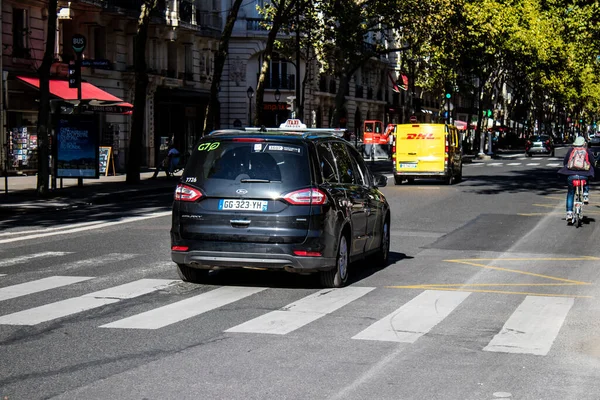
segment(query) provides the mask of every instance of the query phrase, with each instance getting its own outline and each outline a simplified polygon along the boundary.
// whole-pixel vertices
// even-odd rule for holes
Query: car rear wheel
[[[349,261],[347,240],[345,235],[342,235],[339,242],[335,268],[327,271],[322,271],[320,274],[321,283],[324,287],[333,288],[341,288],[345,285],[348,279],[348,267]]]
[[[394,176],[394,179],[395,185],[401,185],[403,180],[402,179],[400,176]]]
[[[202,283],[206,281],[208,277],[210,270],[206,269],[201,269],[193,268],[187,265],[183,264],[177,264],[177,268],[178,274],[182,281],[193,283]]]

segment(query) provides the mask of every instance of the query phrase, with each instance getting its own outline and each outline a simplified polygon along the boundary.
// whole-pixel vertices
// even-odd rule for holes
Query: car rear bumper
[[[394,171],[394,176],[396,177],[411,178],[443,178],[447,176],[447,172],[424,172],[404,171]]]
[[[532,153],[551,153],[553,149],[549,149],[544,147],[533,147],[529,149],[528,148],[527,152]]]
[[[318,257],[302,257],[289,254],[277,254],[255,253],[248,252],[240,253],[213,251],[171,251],[172,260],[176,263],[188,265],[192,267],[203,269],[220,269],[239,268],[260,269],[283,270],[291,272],[314,272],[324,270],[328,270],[335,266],[336,258]]]

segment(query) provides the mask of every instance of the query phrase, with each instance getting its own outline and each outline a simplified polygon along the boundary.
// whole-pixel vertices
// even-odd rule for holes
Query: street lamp
[[[278,106],[280,98],[281,98],[281,93],[278,87],[275,91],[274,95],[276,102],[276,107],[275,124],[277,128],[279,125],[278,115],[279,111],[279,106]]]
[[[247,96],[249,100],[249,104],[248,121],[249,126],[252,126],[252,99],[254,95],[254,90],[251,88],[253,87],[248,87],[247,92]]]

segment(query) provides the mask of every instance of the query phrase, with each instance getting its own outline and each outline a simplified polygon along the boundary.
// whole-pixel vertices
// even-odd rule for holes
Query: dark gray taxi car
[[[204,282],[210,269],[243,268],[281,270],[299,273],[319,273],[324,287],[342,287],[348,282],[348,266],[352,262],[371,256],[380,264],[387,265],[390,245],[390,209],[386,199],[377,187],[386,186],[387,177],[372,174],[358,152],[345,140],[324,130],[296,130],[275,129],[264,131],[216,131],[202,139],[192,153],[175,192],[172,215],[171,254],[182,280],[197,283]]]

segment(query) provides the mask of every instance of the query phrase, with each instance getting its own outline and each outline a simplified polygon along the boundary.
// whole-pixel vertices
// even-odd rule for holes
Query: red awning
[[[81,100],[96,100],[102,102],[116,104],[127,107],[134,107],[130,104],[125,102],[121,99],[87,82],[81,82]],[[67,100],[77,100],[77,88],[69,88],[69,84],[68,81],[62,80],[55,80],[51,79],[49,83],[50,89],[50,93],[55,96]],[[17,76],[18,79],[39,89],[40,83],[38,78],[21,76]]]

